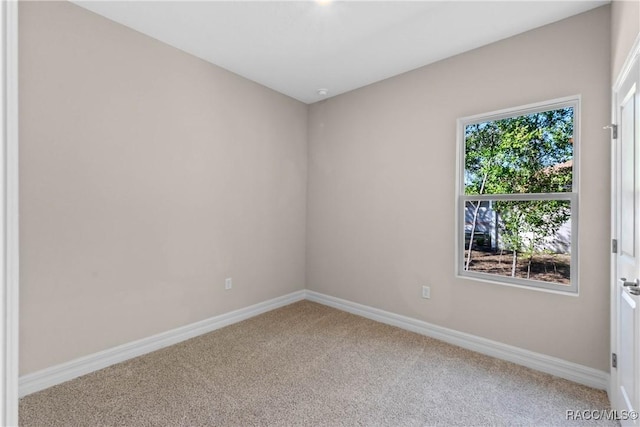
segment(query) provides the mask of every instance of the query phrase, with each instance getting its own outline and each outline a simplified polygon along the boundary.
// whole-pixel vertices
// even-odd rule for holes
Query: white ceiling
[[[610,1],[566,1],[371,1],[332,2],[300,1],[73,1],[78,5],[303,102],[310,103],[346,92],[419,67],[603,5]],[[318,88],[328,88],[328,96],[318,95]]]

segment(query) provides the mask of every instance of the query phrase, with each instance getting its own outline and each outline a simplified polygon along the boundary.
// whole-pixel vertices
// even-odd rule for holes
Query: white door
[[[612,403],[622,420],[622,425],[640,426],[640,421],[625,414],[635,414],[631,411],[640,411],[640,285],[640,219],[640,66],[636,55],[635,61],[626,77],[614,88],[614,115],[617,122],[617,137],[615,141],[613,168],[614,190],[613,198],[614,228],[618,244],[617,251],[613,259],[614,279],[612,295],[612,312],[613,342],[617,368],[612,369]]]

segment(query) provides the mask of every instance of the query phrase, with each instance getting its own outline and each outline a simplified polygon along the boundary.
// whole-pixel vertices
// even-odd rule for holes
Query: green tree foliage
[[[572,186],[573,130],[573,109],[569,107],[555,110],[469,125],[465,128],[465,194],[513,194],[569,192]],[[537,244],[546,237],[555,235],[562,224],[570,218],[570,204],[566,201],[545,200],[541,201],[496,201],[493,206],[500,219],[499,224],[504,248],[514,252],[514,258],[519,250],[533,253]],[[471,256],[470,246],[466,267],[468,270]],[[474,230],[477,214],[477,207],[473,225]],[[529,236],[528,240],[523,238],[526,232]]]

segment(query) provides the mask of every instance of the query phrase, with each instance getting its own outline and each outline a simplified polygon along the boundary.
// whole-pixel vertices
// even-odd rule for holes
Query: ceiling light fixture
[[[321,88],[317,90],[317,94],[321,96],[327,96],[328,94],[328,89],[324,88]]]

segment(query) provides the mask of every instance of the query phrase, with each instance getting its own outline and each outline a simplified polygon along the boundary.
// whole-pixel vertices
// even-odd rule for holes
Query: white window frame
[[[578,263],[579,187],[580,111],[581,98],[579,94],[572,96],[486,113],[461,118],[457,119],[457,156],[456,179],[456,240],[455,271],[456,277],[478,281],[527,289],[577,296],[579,291],[578,282],[579,272]],[[469,125],[559,109],[572,106],[574,114],[573,133],[573,167],[572,188],[571,192],[559,193],[500,194],[465,195],[464,181],[465,161],[465,128]],[[569,286],[530,279],[517,278],[488,273],[469,271],[464,271],[465,251],[465,213],[464,206],[467,201],[480,201],[483,200],[510,200],[514,201],[529,200],[570,200],[571,212],[571,259],[570,272],[571,278]]]

